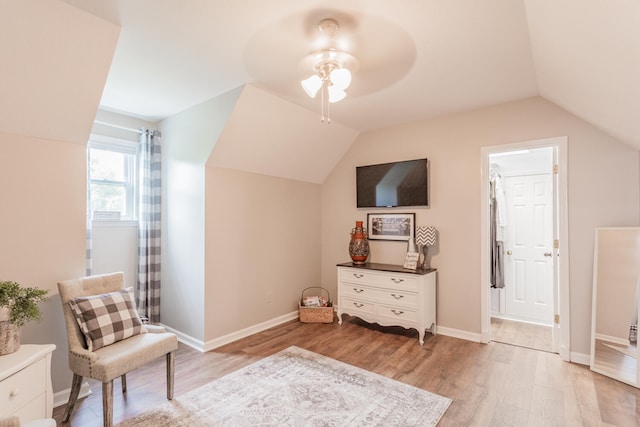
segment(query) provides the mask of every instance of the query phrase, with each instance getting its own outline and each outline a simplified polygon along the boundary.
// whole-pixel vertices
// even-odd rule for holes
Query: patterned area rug
[[[297,347],[293,346],[278,353],[254,363],[163,404],[156,408],[124,422],[118,427],[148,427],[263,426],[435,426],[451,403],[449,399]]]

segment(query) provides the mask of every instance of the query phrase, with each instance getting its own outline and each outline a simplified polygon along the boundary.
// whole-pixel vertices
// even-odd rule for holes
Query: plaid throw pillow
[[[94,296],[78,297],[68,303],[86,340],[88,351],[94,351],[103,347],[138,334],[147,332],[142,323],[136,311],[131,293],[125,289],[121,291]]]

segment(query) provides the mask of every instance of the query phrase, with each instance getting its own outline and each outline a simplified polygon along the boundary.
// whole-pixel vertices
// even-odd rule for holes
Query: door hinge
[[[559,247],[559,240],[555,239],[553,245],[554,249],[558,249]]]
[[[560,316],[559,314],[555,314],[554,317],[554,323],[556,324],[560,324]]]
[[[554,174],[558,174],[559,172],[559,168],[557,164],[554,164],[553,167],[553,172]]]

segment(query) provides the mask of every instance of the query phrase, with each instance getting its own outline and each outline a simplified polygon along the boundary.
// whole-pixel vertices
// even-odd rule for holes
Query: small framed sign
[[[403,268],[407,269],[416,270],[419,258],[419,253],[415,252],[409,252],[406,254],[405,261],[403,267]]]

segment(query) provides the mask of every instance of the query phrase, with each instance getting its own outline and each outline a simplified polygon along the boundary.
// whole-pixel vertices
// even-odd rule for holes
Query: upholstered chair
[[[123,273],[111,273],[58,282],[58,288],[63,308],[69,344],[69,366],[73,374],[72,387],[68,403],[63,416],[63,423],[69,420],[80,391],[83,377],[94,379],[102,382],[103,421],[105,427],[111,427],[113,416],[113,380],[121,376],[122,392],[126,393],[126,373],[162,356],[166,356],[167,399],[173,399],[174,369],[174,353],[179,346],[175,334],[166,332],[162,327],[151,325],[142,325],[135,309],[132,293],[125,290]]]

